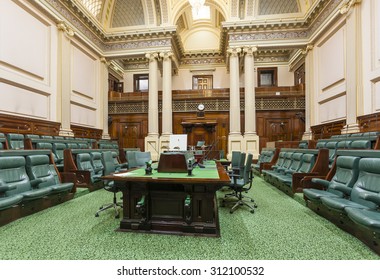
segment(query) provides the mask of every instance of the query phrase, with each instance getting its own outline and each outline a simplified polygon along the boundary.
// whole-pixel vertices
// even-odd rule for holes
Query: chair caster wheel
[[[250,210],[251,214],[252,213],[256,212],[254,210]]]
[[[234,211],[230,210],[230,214],[233,214],[233,212]]]
[[[116,218],[114,219],[119,219],[121,217],[118,215],[114,217]]]
[[[96,215],[95,213],[95,217],[99,217],[99,216],[98,212]]]
[[[254,204],[254,208],[257,208],[259,206],[255,205]]]

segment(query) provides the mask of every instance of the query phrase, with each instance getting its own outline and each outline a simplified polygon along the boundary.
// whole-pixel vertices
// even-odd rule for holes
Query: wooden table
[[[123,194],[123,217],[120,223],[119,231],[153,232],[162,233],[185,234],[211,236],[220,236],[218,215],[216,199],[216,191],[221,187],[229,184],[230,180],[225,170],[221,164],[213,162],[205,164],[205,168],[194,167],[193,176],[188,176],[187,173],[172,173],[158,172],[154,169],[152,175],[145,175],[144,168],[103,177],[103,179],[114,180],[116,186],[120,188]]]

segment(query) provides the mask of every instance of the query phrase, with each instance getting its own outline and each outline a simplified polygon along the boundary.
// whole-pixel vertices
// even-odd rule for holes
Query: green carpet
[[[328,221],[314,213],[297,200],[291,198],[269,185],[260,178],[255,178],[250,195],[254,197],[259,207],[253,215],[243,208],[230,215],[228,208],[219,208],[221,238],[216,238],[116,232],[119,221],[113,218],[113,210],[101,213],[99,218],[95,218],[94,214],[100,205],[112,201],[112,194],[102,190],[82,195],[68,202],[13,222],[0,228],[0,258],[4,260],[35,259],[79,259],[92,260],[101,259],[122,260],[153,259],[175,260],[198,259],[205,260],[210,259],[252,259],[285,260],[344,259],[367,260],[380,258],[357,239],[341,230]],[[217,196],[222,197],[226,191],[219,191]]]

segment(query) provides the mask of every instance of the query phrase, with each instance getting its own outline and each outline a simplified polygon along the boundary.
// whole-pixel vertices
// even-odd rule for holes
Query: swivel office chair
[[[247,206],[252,214],[256,210],[254,209],[258,207],[253,198],[246,196],[241,193],[247,192],[251,189],[252,185],[253,178],[252,163],[253,155],[248,153],[246,162],[244,168],[243,174],[235,174],[231,175],[231,180],[230,187],[233,191],[233,193],[225,195],[225,197],[222,201],[222,206],[229,202],[236,202],[230,210],[230,213],[232,213],[240,206]],[[226,200],[227,197],[233,197],[238,200]],[[252,202],[254,204],[249,204],[248,202]]]
[[[96,211],[95,217],[99,217],[99,213],[108,209],[113,208],[114,208],[115,212],[115,217],[117,220],[120,216],[119,211],[119,209],[123,207],[122,203],[121,202],[117,202],[117,199],[116,194],[121,190],[114,185],[114,181],[105,181],[104,184],[104,188],[105,190],[113,193],[113,202],[101,206],[97,212]],[[113,161],[112,151],[106,151],[102,153],[102,160],[104,167],[104,175],[108,175],[115,172],[115,165]]]

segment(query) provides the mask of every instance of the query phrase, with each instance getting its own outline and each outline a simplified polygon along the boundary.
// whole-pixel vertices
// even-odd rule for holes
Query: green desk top
[[[219,179],[219,174],[216,165],[215,161],[208,161],[204,163],[205,168],[201,168],[198,166],[195,167],[192,172],[193,176],[188,176],[187,172],[185,173],[175,173],[157,172],[157,170],[153,170],[158,166],[152,165],[153,168],[152,175],[145,175],[145,168],[141,168],[130,171],[123,173],[118,173],[112,175],[122,177],[136,178],[140,177],[149,178],[169,178],[173,179],[186,178],[191,178],[193,177],[199,179]]]

